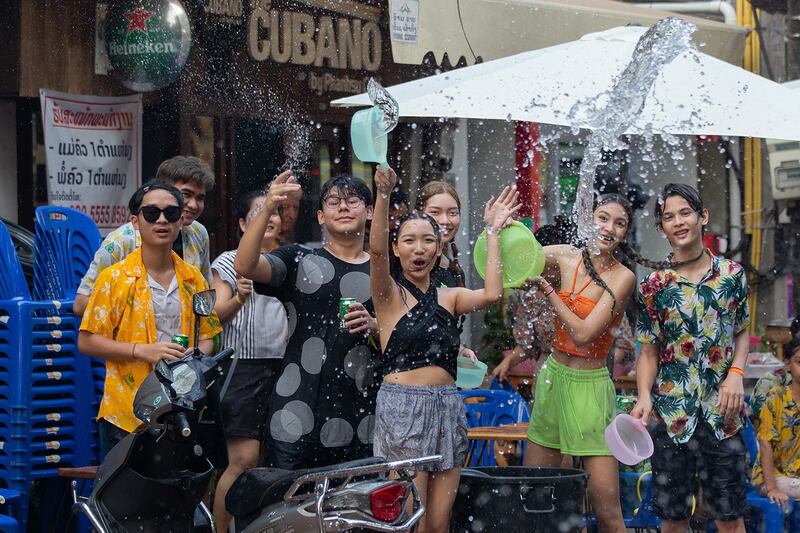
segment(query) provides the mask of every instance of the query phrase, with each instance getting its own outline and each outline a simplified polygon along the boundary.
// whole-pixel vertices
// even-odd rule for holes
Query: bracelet
[[[774,492],[776,492],[779,490],[776,488],[771,488],[767,490],[767,495],[769,495]]]
[[[486,230],[487,235],[494,235],[495,233],[494,227],[488,226],[485,228]]]
[[[137,345],[136,343],[132,343],[131,356],[133,360],[136,360],[135,354],[135,350]]]
[[[550,297],[548,296],[555,292],[554,288],[551,285],[550,288],[549,292],[544,293],[545,298],[546,297]]]
[[[242,299],[241,298],[239,294],[237,293],[234,298],[241,306],[245,305],[246,301]]]
[[[745,376],[745,373],[743,369],[739,367],[735,366],[731,366],[728,371],[729,373],[732,372],[738,374],[743,377]]]

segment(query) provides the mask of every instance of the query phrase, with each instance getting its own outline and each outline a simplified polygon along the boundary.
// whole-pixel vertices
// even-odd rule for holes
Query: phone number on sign
[[[73,205],[68,207],[89,215],[98,226],[115,226],[128,222],[129,218],[129,214],[127,206],[117,205],[112,206],[108,205],[93,205],[89,206],[83,205]]]

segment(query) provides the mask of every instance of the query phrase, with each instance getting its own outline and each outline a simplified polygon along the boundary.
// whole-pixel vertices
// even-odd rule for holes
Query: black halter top
[[[384,375],[396,372],[407,371],[428,366],[439,366],[456,378],[457,361],[460,345],[457,319],[449,312],[438,304],[437,289],[432,279],[426,293],[422,292],[404,276],[397,282],[417,299],[417,304],[401,317],[390,337],[383,353],[384,367]]]

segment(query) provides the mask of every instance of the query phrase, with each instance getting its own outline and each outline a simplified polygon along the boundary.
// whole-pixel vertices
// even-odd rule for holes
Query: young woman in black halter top
[[[397,460],[438,454],[443,456],[441,463],[417,475],[415,482],[427,510],[418,531],[425,533],[448,531],[450,515],[467,449],[465,408],[455,386],[456,362],[460,345],[457,316],[487,307],[502,297],[502,271],[498,233],[519,208],[517,192],[507,186],[497,199],[490,199],[485,208],[485,219],[488,235],[488,259],[485,289],[437,288],[430,275],[442,246],[438,224],[428,215],[417,210],[404,216],[387,239],[389,196],[398,178],[390,168],[384,173],[379,169],[375,176],[377,194],[370,238],[372,299],[378,323],[383,354],[384,379],[377,397],[374,437],[374,454],[392,460]]]

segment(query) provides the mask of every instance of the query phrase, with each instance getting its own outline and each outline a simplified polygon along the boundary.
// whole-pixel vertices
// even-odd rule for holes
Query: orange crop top
[[[587,346],[580,348],[576,346],[561,320],[556,320],[555,327],[555,335],[553,343],[553,348],[567,354],[594,359],[605,359],[608,355],[614,340],[613,332],[619,325],[622,319],[622,314],[619,314],[602,334]],[[580,263],[579,261],[573,276],[572,289],[568,292],[560,290],[557,294],[568,308],[580,318],[585,319],[593,310],[598,302],[580,294],[594,281],[590,279],[576,294],[575,286]],[[617,264],[615,262],[611,268]]]

